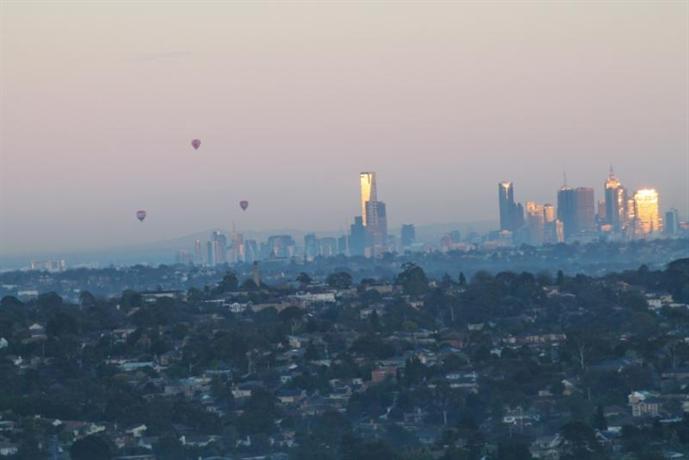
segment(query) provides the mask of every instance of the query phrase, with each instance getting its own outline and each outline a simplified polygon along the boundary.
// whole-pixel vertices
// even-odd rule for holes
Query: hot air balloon
[[[249,205],[249,202],[246,200],[243,200],[239,202],[241,209],[245,212]]]
[[[192,147],[196,150],[200,147],[201,143],[202,142],[198,139],[193,139],[191,142]]]
[[[136,212],[136,216],[139,221],[143,222],[144,218],[145,220],[146,214],[147,214],[145,210],[140,210]]]

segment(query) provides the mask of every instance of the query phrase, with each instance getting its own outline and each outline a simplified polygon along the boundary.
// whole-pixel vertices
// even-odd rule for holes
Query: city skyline
[[[516,5],[442,4],[429,9],[419,5],[277,5],[268,10],[260,5],[171,6],[98,4],[67,7],[58,3],[41,6],[3,1],[0,80],[3,97],[0,121],[0,254],[123,246],[170,239],[211,228],[267,229],[346,230],[360,205],[354,183],[361,170],[372,170],[384,177],[390,229],[409,222],[422,223],[495,220],[494,184],[506,176],[519,186],[519,196],[541,203],[552,202],[564,168],[572,183],[600,189],[601,174],[612,162],[630,190],[656,186],[664,209],[676,208],[684,219],[689,207],[687,176],[687,91],[689,40],[685,4]],[[131,217],[140,208],[149,211],[143,225]],[[236,203],[249,199],[252,207],[242,213]],[[192,138],[203,141],[198,151],[189,146]]]

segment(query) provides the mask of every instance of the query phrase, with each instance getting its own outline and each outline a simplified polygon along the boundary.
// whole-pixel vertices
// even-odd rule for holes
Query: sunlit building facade
[[[659,197],[656,189],[640,189],[634,195],[635,221],[634,220],[635,235],[638,237],[645,237],[653,234],[661,230],[659,207]]]
[[[528,240],[531,245],[541,245],[544,243],[545,221],[544,206],[541,205],[534,202],[526,202],[526,224],[528,232]]]
[[[619,180],[615,177],[611,168],[609,176],[604,185],[605,195],[605,223],[611,226],[614,231],[619,232],[625,227],[627,220],[627,212],[626,207],[628,198],[626,191]]]
[[[363,224],[366,227],[369,223],[366,206],[367,202],[372,201],[377,201],[376,172],[360,172],[360,190],[361,208]]]

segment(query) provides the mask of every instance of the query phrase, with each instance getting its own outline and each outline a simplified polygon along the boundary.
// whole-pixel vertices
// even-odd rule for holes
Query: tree
[[[111,460],[111,455],[110,448],[107,442],[99,436],[95,435],[90,435],[76,441],[70,448],[70,455],[73,460]]]
[[[519,439],[506,439],[499,442],[498,447],[497,460],[532,460],[533,458],[530,452],[526,441]]]
[[[0,307],[4,308],[17,307],[21,307],[23,304],[20,300],[13,296],[4,296],[0,302]]]
[[[603,407],[602,405],[598,405],[595,412],[592,417],[592,427],[600,431],[604,431],[608,429],[607,421],[605,416]]]
[[[396,277],[396,284],[401,285],[405,294],[412,295],[421,295],[427,292],[428,288],[428,279],[422,268],[415,264],[411,263],[408,263],[403,266],[403,271]]]
[[[88,291],[84,290],[81,290],[79,296],[79,301],[81,306],[84,307],[90,307],[95,305],[96,304],[96,300],[95,296]]]
[[[337,289],[349,289],[352,285],[352,277],[349,273],[340,271],[329,275],[326,280],[327,284],[331,287]]]
[[[312,280],[312,279],[307,273],[303,272],[302,272],[297,276],[296,281],[298,281],[302,287],[303,288],[304,288],[310,284],[311,284]]]
[[[44,308],[55,308],[61,306],[63,303],[63,299],[59,295],[54,292],[47,292],[49,293],[40,294],[38,297],[36,302],[39,307]]]
[[[557,286],[562,287],[564,284],[564,280],[565,280],[563,271],[558,269],[556,277],[556,282]]]
[[[79,332],[79,327],[76,319],[71,315],[61,311],[58,311],[50,318],[46,326],[46,334],[51,337],[59,337],[67,335],[77,335]]]
[[[218,286],[218,291],[221,293],[232,292],[237,290],[239,284],[238,279],[235,273],[229,270],[224,276]]]
[[[464,273],[462,272],[460,272],[458,282],[459,280],[459,285],[462,287],[466,287],[467,283],[467,280]]]

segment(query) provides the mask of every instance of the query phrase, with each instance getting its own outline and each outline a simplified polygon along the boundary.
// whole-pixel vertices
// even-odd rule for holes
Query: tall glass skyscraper
[[[361,209],[361,214],[364,226],[368,226],[369,222],[366,206],[367,202],[372,201],[377,201],[376,172],[360,172],[360,187]]]
[[[611,225],[614,231],[621,231],[626,223],[626,208],[627,198],[626,191],[619,180],[615,176],[611,167],[609,176],[604,185],[605,195],[605,223]]]

